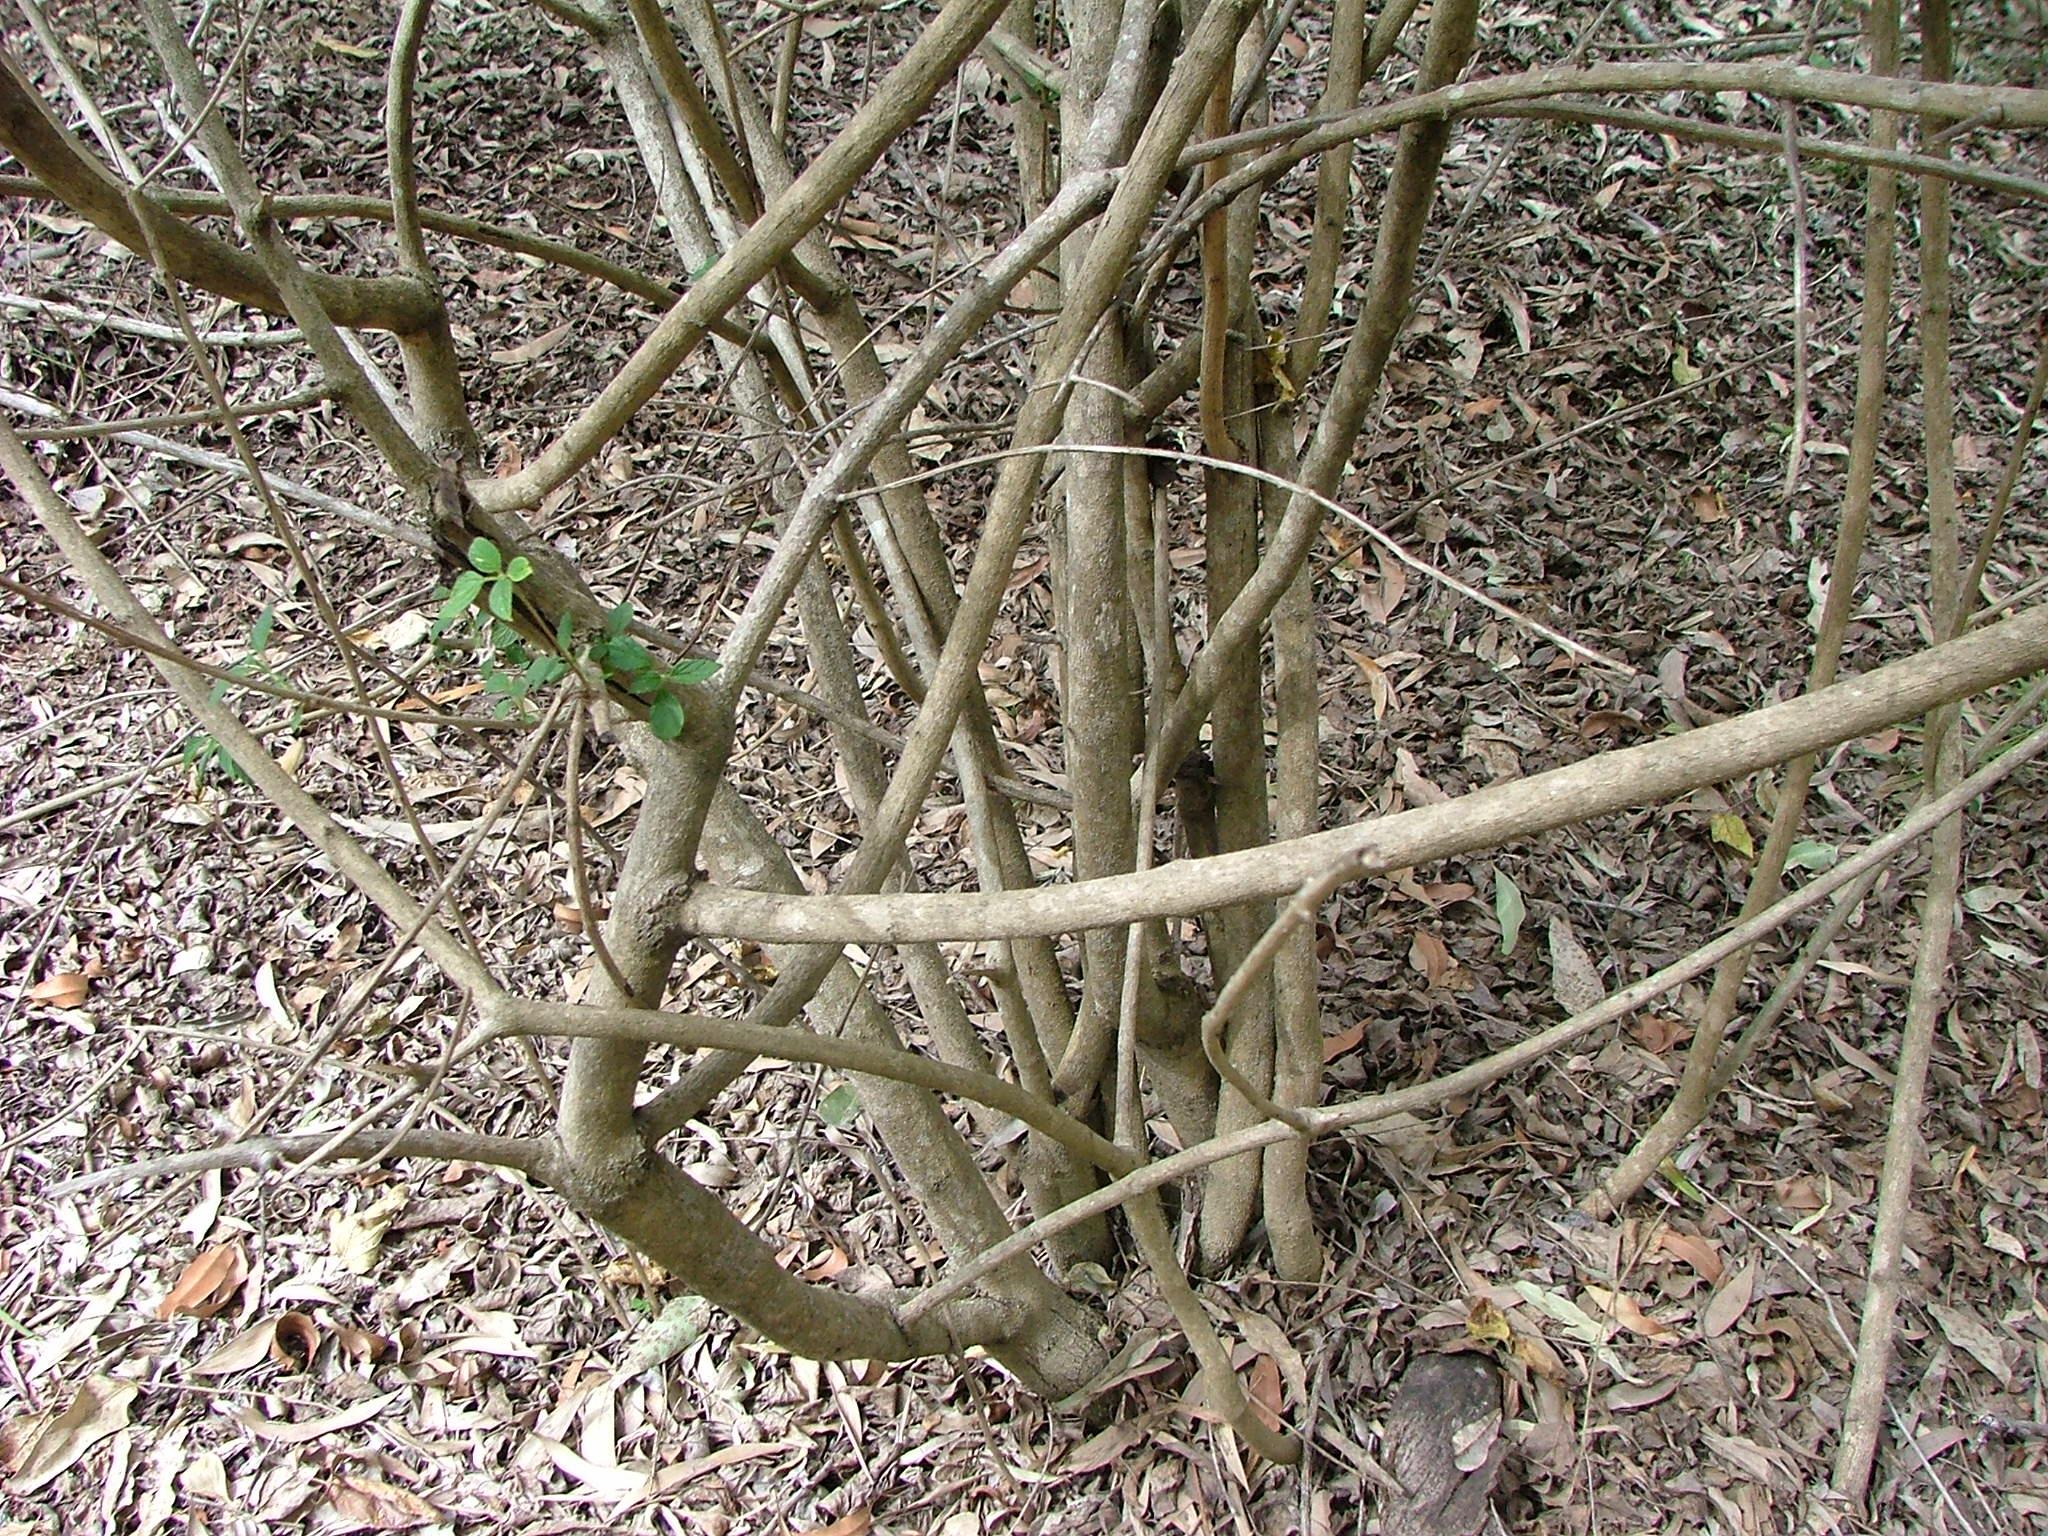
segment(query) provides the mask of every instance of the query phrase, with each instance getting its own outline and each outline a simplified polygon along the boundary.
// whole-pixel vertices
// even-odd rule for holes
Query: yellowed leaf
[[[1756,850],[1752,837],[1743,819],[1738,813],[1724,812],[1714,816],[1710,823],[1710,835],[1714,841],[1727,847],[1744,858],[1754,858]]]
[[[315,32],[314,40],[317,45],[342,56],[364,61],[385,58],[385,51],[378,47],[348,42],[324,31]]]
[[[330,1220],[329,1243],[334,1257],[343,1267],[356,1274],[368,1274],[375,1268],[380,1258],[382,1241],[392,1221],[407,1202],[407,1193],[403,1185],[393,1187],[367,1208],[337,1213]]]
[[[1469,1307],[1466,1319],[1466,1333],[1475,1340],[1491,1343],[1505,1343],[1514,1335],[1507,1316],[1496,1303],[1487,1297],[1475,1297]]]

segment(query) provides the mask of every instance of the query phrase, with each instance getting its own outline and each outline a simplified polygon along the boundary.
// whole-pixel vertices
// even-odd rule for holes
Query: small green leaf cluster
[[[478,536],[467,550],[471,569],[459,573],[447,591],[430,634],[436,641],[466,619],[474,619],[482,643],[480,665],[486,691],[498,696],[500,713],[510,712],[533,693],[565,676],[573,656],[590,665],[606,683],[646,703],[650,728],[664,741],[679,738],[687,716],[680,690],[711,677],[717,663],[695,659],[664,665],[629,632],[635,612],[627,601],[609,611],[602,631],[579,649],[568,614],[557,622],[554,653],[535,652],[512,624],[518,585],[534,574],[531,562],[521,554],[507,560],[494,541]]]
[[[586,655],[608,681],[649,705],[648,727],[662,740],[679,738],[687,717],[680,690],[709,678],[716,670],[716,662],[691,658],[663,666],[648,649],[628,632],[633,618],[632,604],[623,601],[608,613],[602,634],[590,642]]]
[[[200,729],[190,734],[182,746],[181,761],[197,784],[216,772],[231,782],[250,783],[248,774],[210,733]],[[242,658],[227,669],[236,676],[255,679],[281,686],[286,682],[281,673],[263,659],[275,627],[275,606],[266,606],[252,627]],[[223,678],[212,688],[211,699],[215,704],[222,703],[233,685]],[[303,718],[303,712],[295,708],[290,724],[295,730]]]
[[[561,656],[535,653],[511,623],[518,585],[532,576],[534,567],[525,555],[515,555],[508,561],[494,541],[480,536],[473,540],[467,552],[470,568],[458,574],[446,592],[429,636],[437,642],[463,621],[472,617],[483,644],[479,661],[485,690],[497,699],[497,713],[510,714],[532,693],[562,678],[568,668]]]

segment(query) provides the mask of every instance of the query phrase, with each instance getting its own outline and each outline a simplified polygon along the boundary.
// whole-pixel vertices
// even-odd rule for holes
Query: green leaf
[[[1839,860],[1839,851],[1832,846],[1809,839],[1797,840],[1788,850],[1785,862],[1794,867],[1815,872],[1824,871],[1833,867]]]
[[[707,659],[688,659],[673,666],[669,674],[670,680],[681,687],[703,682],[713,676],[718,670],[718,662]]]
[[[487,537],[477,536],[469,546],[468,559],[474,569],[487,575],[497,575],[503,568],[503,557],[497,545]]]
[[[1675,349],[1671,365],[1672,382],[1680,388],[1687,388],[1697,384],[1704,378],[1704,373],[1690,360],[1688,348],[1681,345]]]
[[[638,1332],[618,1367],[615,1379],[621,1382],[661,1365],[695,1341],[701,1335],[708,1307],[703,1298],[692,1294],[669,1300],[660,1314]]]
[[[605,625],[605,632],[608,638],[616,638],[623,635],[629,627],[633,617],[633,606],[630,601],[622,601],[609,611]]]
[[[673,694],[664,692],[654,702],[650,710],[649,726],[658,739],[671,742],[680,736],[685,722],[685,712],[681,703]]]
[[[253,653],[259,653],[267,648],[274,627],[276,615],[274,606],[267,605],[252,628],[249,640],[248,649]]]
[[[486,671],[484,678],[484,686],[487,692],[509,698],[522,697],[527,690],[527,683],[523,674],[494,667]]]
[[[842,1083],[825,1096],[819,1107],[820,1118],[828,1125],[842,1129],[852,1124],[859,1114],[860,1106],[856,1092],[850,1084]]]
[[[491,583],[488,594],[488,605],[492,613],[499,619],[509,623],[512,617],[514,601],[514,585],[509,578],[501,576]]]
[[[516,583],[525,580],[530,577],[534,569],[530,560],[525,555],[515,555],[506,567],[504,574],[506,578]]]
[[[560,658],[552,656],[535,657],[525,665],[524,674],[530,685],[538,687],[553,683],[566,673],[566,664]]]
[[[573,635],[570,615],[565,612],[559,619],[556,627],[555,638],[558,651],[565,656],[573,650]]]
[[[625,636],[618,636],[611,640],[607,649],[607,669],[623,675],[654,669],[653,657],[646,647],[636,640]]]
[[[474,570],[458,573],[450,587],[449,605],[455,608],[458,614],[471,608],[482,591],[486,579]]]
[[[1518,888],[1506,872],[1497,868],[1495,874],[1494,908],[1501,931],[1500,947],[1503,955],[1513,951],[1526,915],[1525,902]]]
[[[650,699],[666,691],[666,677],[652,666],[645,666],[634,672],[626,681],[629,691],[644,698]]]

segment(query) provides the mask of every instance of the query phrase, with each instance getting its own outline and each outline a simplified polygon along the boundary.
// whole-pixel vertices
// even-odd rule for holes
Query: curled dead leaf
[[[270,1343],[270,1356],[287,1370],[300,1371],[309,1368],[320,1343],[319,1328],[309,1316],[296,1311],[287,1311],[276,1319]]]
[[[159,1305],[156,1314],[160,1321],[183,1315],[199,1318],[211,1318],[224,1311],[248,1275],[247,1255],[240,1241],[236,1240],[211,1249],[191,1261]]]

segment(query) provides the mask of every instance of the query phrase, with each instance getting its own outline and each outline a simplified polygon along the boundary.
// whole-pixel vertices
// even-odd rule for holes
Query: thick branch
[[[1447,802],[1254,850],[1165,866],[1149,873],[1016,892],[783,897],[697,886],[681,904],[678,915],[693,931],[796,942],[894,942],[909,939],[979,939],[1071,931],[1285,894],[1337,858],[1361,856],[1372,873],[1477,851],[1639,804],[1653,803],[1828,747],[2048,665],[2048,606],[2037,606],[1994,626],[1827,689],[1675,737],[1604,754],[1536,776],[1485,788]]]

